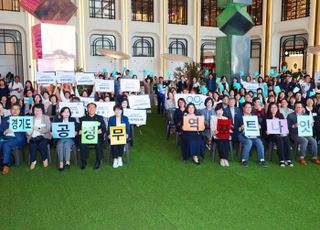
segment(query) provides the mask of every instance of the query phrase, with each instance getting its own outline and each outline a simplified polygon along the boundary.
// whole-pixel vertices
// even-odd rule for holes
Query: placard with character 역
[[[204,116],[184,116],[183,121],[183,125],[182,129],[185,131],[204,131],[205,129],[204,120]]]

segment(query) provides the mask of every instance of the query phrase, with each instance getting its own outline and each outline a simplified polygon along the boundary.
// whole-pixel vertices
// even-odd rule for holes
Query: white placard
[[[58,72],[57,71],[56,76],[57,83],[62,84],[73,84],[75,81],[75,73],[73,72]]]
[[[123,92],[140,92],[140,80],[138,79],[121,79],[120,82],[120,90]]]
[[[56,77],[54,72],[37,72],[36,75],[36,79],[38,84],[55,84],[56,82]]]
[[[95,81],[94,73],[87,73],[77,72],[76,75],[76,81],[77,85],[94,85]]]
[[[207,97],[208,96],[197,94],[175,94],[174,98],[175,98],[176,109],[177,107],[178,109],[178,101],[181,97],[182,98],[186,101],[187,104],[192,103],[194,103],[197,109],[204,109],[205,107],[204,103]]]
[[[313,117],[308,115],[299,115],[301,116],[297,116],[298,130],[298,136],[301,137],[312,137],[313,135]]]
[[[79,97],[80,101],[83,102],[83,103],[86,108],[88,104],[92,102],[94,102],[94,98],[92,97]]]
[[[315,72],[315,77],[314,78],[316,83],[320,83],[320,72]]]
[[[150,100],[149,95],[131,95],[128,97],[129,103],[129,105],[131,109],[147,109],[151,108]]]
[[[60,102],[59,105],[59,113],[63,107],[67,107],[70,108],[72,115],[70,116],[77,118],[83,117],[85,112],[84,109],[83,102]]]
[[[97,114],[106,118],[108,118],[114,115],[113,107],[115,106],[115,102],[94,102],[97,106],[96,110],[96,114]]]
[[[114,92],[114,80],[108,80],[96,79],[95,82],[95,88],[97,92]]]
[[[245,129],[245,136],[248,137],[255,137],[260,136],[260,131],[259,127],[258,118],[257,116],[243,116],[243,121]]]
[[[259,88],[262,88],[262,86],[261,86],[257,83],[249,83],[241,80],[241,85],[242,83],[243,88],[245,88],[248,93],[248,91],[257,92],[258,87]]]
[[[124,109],[124,115],[128,117],[129,121],[130,124],[139,125],[146,125],[146,118],[147,120],[146,110],[140,110],[128,109]]]

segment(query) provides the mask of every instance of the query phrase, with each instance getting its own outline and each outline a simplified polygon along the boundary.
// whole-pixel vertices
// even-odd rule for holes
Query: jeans
[[[268,140],[275,143],[277,147],[278,157],[279,155],[279,161],[285,161],[290,160],[290,143],[289,138],[288,136],[270,135],[269,134]]]
[[[293,141],[299,145],[300,145],[301,151],[301,156],[304,157],[306,156],[307,148],[308,144],[312,145],[311,146],[311,149],[313,158],[316,158],[317,156],[317,141],[312,137],[300,137],[296,135],[292,135],[291,138]]]
[[[35,142],[30,142],[30,162],[32,162],[36,161],[36,151],[39,150],[41,155],[42,161],[45,161],[47,159],[48,151],[48,140],[46,139],[42,139],[42,140]]]
[[[56,148],[57,148],[57,152],[59,160],[59,162],[63,162],[64,158],[65,160],[66,161],[70,161],[70,155],[72,148],[73,144],[74,146],[74,141],[72,139],[69,139],[65,140],[58,140]]]
[[[258,138],[247,138],[242,132],[240,135],[239,133],[238,139],[243,145],[242,156],[242,160],[248,161],[250,152],[252,148],[253,144],[255,147],[256,145],[258,158],[261,162],[261,160],[264,160],[264,147],[262,141]]]
[[[160,114],[160,103],[161,105],[161,111],[162,115],[164,113],[165,105],[165,95],[161,93],[159,93],[157,94],[158,102],[158,107],[157,105],[158,109],[158,113]]]
[[[8,166],[10,162],[10,158],[11,150],[15,148],[19,148],[19,147],[23,146],[24,142],[23,138],[22,140],[13,139],[11,140],[0,141],[0,150],[3,154],[3,164],[7,166]]]

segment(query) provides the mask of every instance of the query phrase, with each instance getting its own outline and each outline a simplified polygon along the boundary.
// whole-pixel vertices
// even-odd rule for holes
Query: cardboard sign
[[[62,84],[73,84],[75,81],[75,73],[73,72],[58,72],[57,71],[56,76],[57,83]]]
[[[9,121],[9,129],[13,132],[23,132],[32,131],[33,127],[33,117],[31,116],[10,116]]]
[[[37,72],[36,75],[36,80],[39,85],[42,84],[55,84],[56,82],[56,77],[54,72]]]
[[[126,127],[124,126],[114,126],[110,127],[110,144],[113,145],[125,145],[126,143]]]
[[[313,135],[313,125],[312,127],[313,122],[313,118],[311,116],[307,115],[300,115],[302,116],[297,116],[298,130],[298,136],[303,137],[308,137],[308,136],[312,137]]]
[[[99,122],[93,121],[84,121],[82,122],[81,131],[81,143],[84,144],[97,144],[98,142],[98,130]]]
[[[241,81],[241,83],[243,87],[244,88],[245,88],[248,93],[248,91],[257,92],[257,89],[261,87],[258,83],[251,83],[243,81]]]
[[[217,138],[222,139],[230,139],[230,131],[232,123],[232,119],[218,119],[217,122],[217,129],[218,133],[216,135]]]
[[[120,88],[122,92],[140,92],[140,80],[138,79],[121,79],[120,82]]]
[[[61,122],[55,122],[53,123],[52,124],[52,131],[53,137],[54,139],[69,138],[74,138],[75,136],[75,123],[73,122],[67,122],[69,123]]]
[[[266,120],[267,124],[267,130],[268,134],[274,134],[287,135],[289,133],[287,120],[285,119],[268,119]]]
[[[150,99],[149,95],[130,95],[128,98],[130,108],[133,109],[147,109],[151,108]]]
[[[114,80],[108,80],[96,79],[95,82],[95,87],[97,92],[114,92]]]
[[[260,136],[260,131],[259,127],[258,118],[257,116],[243,116],[243,120],[245,129],[244,129],[246,138],[247,137],[255,137]]]
[[[94,85],[95,81],[94,73],[87,73],[77,72],[76,75],[76,81],[77,85]]]
[[[108,118],[114,115],[113,107],[115,106],[115,102],[94,102],[97,106],[96,110],[96,114],[102,116],[106,118]]]
[[[70,108],[72,114],[71,115],[72,117],[77,118],[83,117],[84,115],[85,110],[84,109],[83,102],[60,102],[59,105],[59,113],[63,107],[66,107]]]
[[[146,110],[138,110],[128,109],[124,109],[124,115],[128,117],[129,121],[130,124],[139,125],[146,125],[147,116],[146,114]]]
[[[204,103],[207,97],[208,96],[197,94],[175,94],[174,98],[175,98],[176,109],[177,107],[178,109],[178,101],[181,97],[182,98],[186,101],[187,104],[192,103],[194,103],[197,109],[204,109],[205,107]]]
[[[182,129],[185,131],[204,131],[205,129],[204,120],[204,116],[190,116],[186,115],[188,116],[184,116],[183,125]]]

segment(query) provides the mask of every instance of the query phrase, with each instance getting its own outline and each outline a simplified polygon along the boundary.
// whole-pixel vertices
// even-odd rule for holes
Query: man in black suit
[[[229,98],[228,106],[225,109],[224,107],[224,111],[223,116],[228,117],[226,118],[232,119],[232,123],[234,124],[234,121],[235,115],[241,113],[241,112],[240,108],[236,107],[235,106],[236,102],[235,98]]]

